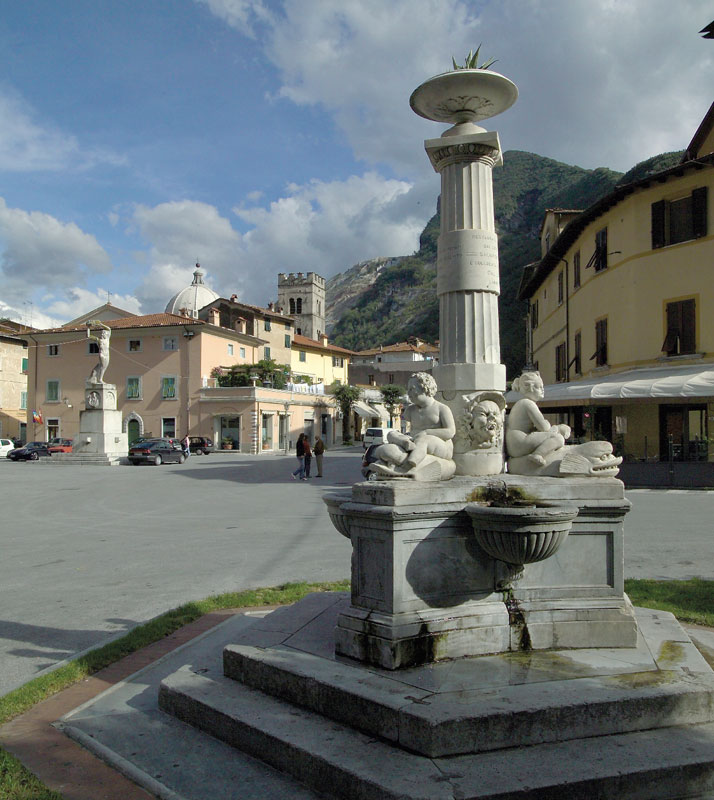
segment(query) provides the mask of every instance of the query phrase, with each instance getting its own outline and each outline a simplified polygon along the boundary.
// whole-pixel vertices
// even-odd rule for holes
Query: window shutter
[[[665,246],[665,201],[661,200],[651,205],[652,231],[652,248],[655,249]]]
[[[694,238],[699,238],[707,235],[707,187],[701,187],[693,190],[692,195],[692,216],[693,234]]]
[[[690,299],[681,302],[680,353],[694,353],[696,349],[695,305],[695,299]]]

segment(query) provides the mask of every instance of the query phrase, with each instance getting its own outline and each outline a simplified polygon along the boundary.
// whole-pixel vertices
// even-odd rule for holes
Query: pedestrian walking
[[[189,459],[190,453],[190,442],[188,433],[181,442],[183,451],[185,458]]]
[[[296,454],[298,461],[298,467],[292,474],[293,479],[298,479],[296,478],[304,479],[305,471],[305,457],[304,446],[305,434],[301,432],[296,443]]]
[[[323,441],[320,436],[317,436],[314,446],[313,451],[315,457],[317,470],[317,478],[323,478],[323,456],[326,449]]]
[[[308,480],[310,477],[310,472],[312,456],[312,452],[309,441],[309,437],[305,436],[303,443],[304,448],[305,470],[305,475],[303,479]]]

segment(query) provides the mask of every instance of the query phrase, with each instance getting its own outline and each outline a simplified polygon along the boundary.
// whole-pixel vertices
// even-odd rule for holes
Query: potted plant
[[[521,569],[526,564],[544,560],[556,553],[565,540],[578,513],[578,508],[574,506],[557,506],[540,501],[517,487],[508,487],[504,480],[475,489],[466,499],[471,501],[465,508],[470,517],[475,536],[480,547],[493,558]]]
[[[233,439],[229,437],[223,437],[222,440],[222,449],[231,450],[233,449]]]

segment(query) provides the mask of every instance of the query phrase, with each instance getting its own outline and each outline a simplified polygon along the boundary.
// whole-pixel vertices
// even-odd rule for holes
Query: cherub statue
[[[111,329],[99,320],[87,324],[87,339],[93,339],[98,342],[99,356],[99,362],[92,371],[88,380],[89,383],[96,383],[100,384],[104,383],[103,378],[109,363],[110,355],[110,347]],[[91,324],[98,325],[101,329],[97,335],[93,334],[90,327]]]
[[[426,481],[445,480],[453,476],[455,469],[452,440],[455,434],[455,425],[453,415],[449,407],[435,399],[438,384],[429,373],[419,372],[412,375],[407,384],[407,395],[409,402],[402,417],[410,423],[410,434],[403,434],[395,430],[389,430],[386,444],[381,445],[375,452],[378,459],[368,469],[380,478],[407,478]]]
[[[596,441],[570,446],[564,444],[571,434],[570,426],[563,424],[553,425],[547,421],[536,404],[545,397],[542,378],[537,371],[526,371],[513,382],[512,388],[522,394],[523,398],[515,403],[506,421],[506,447],[508,455],[508,472],[515,474],[556,476],[609,477],[616,475],[622,458],[614,456],[610,442]]]

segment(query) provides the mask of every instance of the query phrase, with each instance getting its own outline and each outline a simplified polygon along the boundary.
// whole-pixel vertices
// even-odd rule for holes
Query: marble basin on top
[[[463,69],[445,73],[432,77],[415,89],[410,98],[410,106],[415,113],[430,120],[455,124],[467,122],[475,123],[503,112],[513,105],[518,97],[518,88],[509,78],[490,70],[476,69]]]

